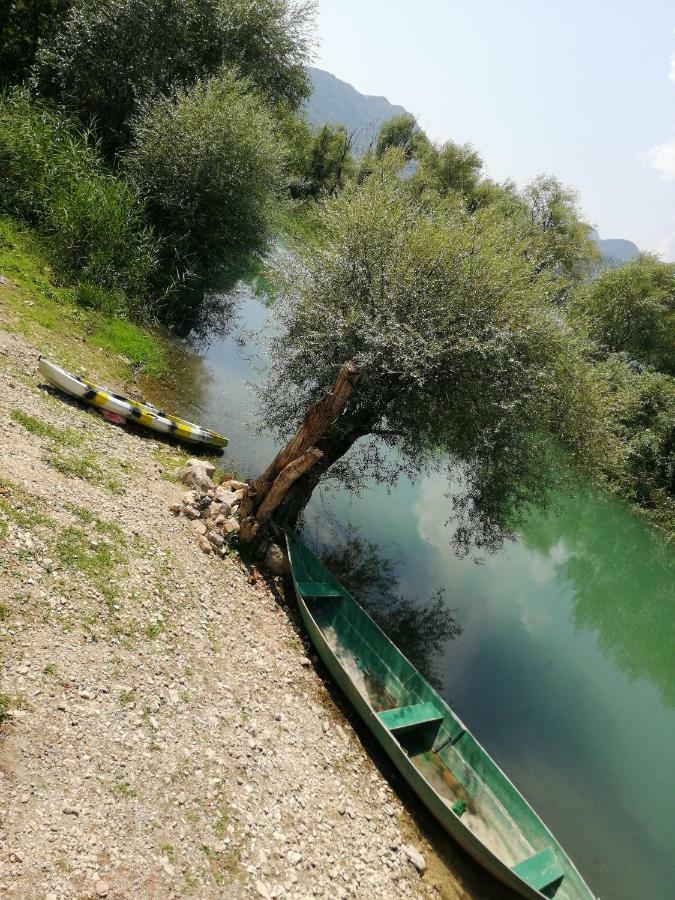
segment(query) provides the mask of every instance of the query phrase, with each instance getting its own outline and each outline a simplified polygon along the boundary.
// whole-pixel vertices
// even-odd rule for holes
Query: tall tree
[[[321,248],[309,249],[292,275],[280,311],[280,328],[270,347],[274,370],[263,391],[266,424],[286,436],[290,425],[305,420],[295,438],[253,486],[245,505],[244,537],[258,539],[270,517],[294,522],[324,473],[345,475],[357,487],[367,475],[383,480],[437,466],[460,467],[464,483],[453,493],[459,545],[495,544],[515,527],[525,502],[546,503],[548,489],[561,477],[561,466],[552,464],[555,442],[565,446],[576,464],[593,468],[601,454],[612,449],[604,439],[602,397],[576,338],[550,307],[551,279],[522,251],[527,232],[518,233],[495,206],[471,214],[462,202],[426,205],[397,174],[405,159],[400,152],[389,152],[380,171],[357,188],[327,202],[323,215],[324,240]],[[399,463],[392,466],[386,447],[397,446]]]
[[[87,125],[94,125],[108,156],[129,143],[131,120],[146,100],[188,88],[199,79],[215,74],[224,65],[234,67],[269,100],[297,107],[310,90],[304,67],[309,60],[314,4],[310,2],[295,3],[290,0],[77,0],[52,43],[39,52],[36,64],[36,82],[43,93],[68,105]]]
[[[418,157],[422,148],[427,146],[429,142],[424,132],[420,129],[414,116],[405,113],[393,117],[383,123],[380,128],[375,143],[375,156],[380,159],[390,148],[397,148],[402,150],[407,160]]]
[[[591,336],[611,352],[624,352],[633,359],[675,376],[675,266],[648,255],[642,255],[615,269],[606,269],[594,280],[585,285],[577,292],[571,305],[573,314],[587,325]]]
[[[560,303],[568,299],[571,286],[587,278],[591,265],[599,261],[599,251],[590,237],[590,226],[583,221],[579,208],[576,194],[551,176],[541,175],[532,181],[521,194],[532,226],[534,238],[530,243],[529,251],[536,259],[538,267],[549,271],[557,280],[556,300]]]
[[[478,153],[468,144],[460,145],[450,140],[439,146],[429,145],[423,148],[420,159],[420,167],[414,178],[418,190],[432,190],[443,196],[453,193],[458,193],[469,199],[478,185],[483,163]]]

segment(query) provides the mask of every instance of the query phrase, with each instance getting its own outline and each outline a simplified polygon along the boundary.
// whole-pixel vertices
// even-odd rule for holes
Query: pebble
[[[18,715],[31,723],[7,730],[12,742],[11,774],[0,780],[5,868],[0,873],[0,896],[44,898],[142,896],[150,883],[158,896],[180,900],[192,879],[194,896],[225,897],[231,884],[238,897],[293,898],[321,897],[408,900],[433,894],[407,856],[392,850],[401,840],[390,790],[352,733],[338,725],[340,714],[312,667],[312,651],[300,648],[285,605],[279,604],[258,573],[249,585],[250,571],[230,552],[226,538],[240,528],[235,511],[246,487],[229,475],[216,498],[216,487],[178,492],[159,475],[154,452],[171,453],[169,446],[109,427],[94,414],[37,392],[21,379],[21,408],[55,426],[78,429],[86,448],[110,465],[124,482],[123,494],[109,494],[102,485],[63,477],[44,463],[42,440],[19,429],[4,429],[10,452],[2,475],[35,496],[55,526],[18,529],[11,522],[8,541],[0,542],[0,570],[9,572],[9,593],[22,591],[0,631],[11,648],[7,673],[12,695],[26,699]],[[124,547],[101,578],[60,563],[54,550],[54,535],[61,526],[83,528],[83,550],[115,548],[116,534],[77,519],[75,506],[120,527]],[[198,538],[214,556],[211,532],[224,539],[216,560],[203,558]],[[5,376],[24,338],[12,334]],[[0,410],[11,408],[5,379],[0,384]],[[217,518],[204,512],[215,499],[231,508],[213,506]],[[228,866],[224,887],[219,882],[223,862]],[[198,458],[194,470],[213,471]]]
[[[426,868],[426,862],[424,857],[421,852],[411,845],[409,844],[403,844],[402,849],[410,861],[421,875],[423,874]]]

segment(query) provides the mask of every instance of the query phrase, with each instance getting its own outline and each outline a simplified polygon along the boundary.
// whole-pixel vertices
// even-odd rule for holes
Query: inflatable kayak
[[[115,394],[107,389],[91,383],[55,365],[44,358],[40,358],[39,370],[49,383],[61,391],[90,405],[116,414],[131,422],[189,443],[218,448],[226,447],[229,440],[218,433],[165,413],[148,403],[135,401]]]

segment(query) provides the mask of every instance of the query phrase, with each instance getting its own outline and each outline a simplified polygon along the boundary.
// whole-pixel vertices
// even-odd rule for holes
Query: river
[[[350,535],[375,545],[388,570],[388,587],[410,604],[423,604],[441,587],[447,618],[456,624],[434,647],[434,634],[422,635],[422,644],[434,652],[430,664],[442,693],[563,844],[596,894],[604,900],[672,900],[675,881],[675,608],[674,553],[621,503],[590,489],[562,499],[548,518],[533,513],[516,541],[480,561],[457,558],[451,551],[445,478],[429,474],[414,484],[402,482],[390,493],[376,484],[356,499],[340,488],[314,497],[306,514],[305,535],[312,543],[338,550]],[[249,330],[273,326],[273,309],[242,284],[233,298],[230,333],[210,335],[189,350],[175,352],[175,383],[155,388],[152,398],[229,436],[231,442],[224,458],[243,475],[256,474],[270,459],[275,444],[269,435],[256,436],[245,426],[255,415],[255,400],[247,383],[262,377],[251,362],[260,357]],[[369,608],[377,605],[377,590],[369,599]],[[433,629],[434,618],[423,619]]]

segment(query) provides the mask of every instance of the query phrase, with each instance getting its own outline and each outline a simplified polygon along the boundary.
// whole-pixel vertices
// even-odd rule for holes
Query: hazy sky
[[[320,43],[315,64],[354,85],[362,93],[383,95],[411,111],[433,140],[470,141],[485,159],[488,174],[499,180],[512,176],[519,184],[542,172],[550,172],[578,191],[585,215],[604,237],[624,237],[635,241],[641,249],[658,252],[675,261],[675,0],[372,0],[319,0],[318,34]]]

